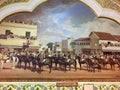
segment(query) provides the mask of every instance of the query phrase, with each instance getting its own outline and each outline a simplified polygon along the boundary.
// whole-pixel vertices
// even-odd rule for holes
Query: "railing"
[[[24,36],[14,35],[10,35],[0,34],[0,39],[6,39],[10,38],[15,39],[26,39],[28,37]],[[36,40],[38,38],[34,36],[32,36],[28,38],[31,40]]]
[[[23,43],[26,43],[26,39],[14,38],[15,39],[9,38],[7,39],[0,39],[0,42],[1,46],[5,46],[3,45],[7,46],[11,45],[12,46],[23,46]],[[30,46],[39,46],[39,40],[30,40]]]

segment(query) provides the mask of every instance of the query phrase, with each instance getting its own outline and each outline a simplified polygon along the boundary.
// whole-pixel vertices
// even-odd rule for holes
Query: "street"
[[[64,71],[61,67],[61,70],[60,68],[56,70],[55,70],[53,66],[52,71],[53,72],[49,73],[49,70],[47,66],[43,66],[43,71],[40,73],[36,72],[38,71],[38,66],[37,68],[35,72],[34,72],[29,68],[28,67],[25,71],[24,68],[20,68],[22,69],[18,68],[12,69],[11,64],[12,63],[5,63],[4,66],[3,70],[0,73],[0,77],[1,79],[6,78],[4,79],[11,78],[36,78],[49,79],[47,78],[52,79],[62,79],[64,80],[68,78],[69,79],[84,79],[82,78],[93,79],[91,78],[96,79],[94,78],[103,79],[110,79],[115,78],[113,79],[119,80],[120,78],[120,71],[117,67],[116,65],[116,69],[115,71],[109,70],[103,70],[102,68],[101,72],[98,72],[97,70],[94,72],[88,72],[85,67],[87,66],[83,65],[83,69],[81,70],[79,70],[79,66],[77,66],[77,70],[75,71],[74,72],[74,68],[71,68],[70,72],[67,67],[67,71],[65,73]],[[107,67],[109,68],[109,64]]]

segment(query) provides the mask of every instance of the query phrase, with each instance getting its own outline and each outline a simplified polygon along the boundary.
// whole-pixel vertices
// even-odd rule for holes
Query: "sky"
[[[76,39],[84,37],[88,37],[91,31],[97,31],[108,32],[116,35],[120,35],[120,25],[119,25],[115,22],[111,20],[103,18],[97,18],[97,17],[89,7],[81,2],[76,0],[50,0],[46,2],[37,7],[32,13],[23,12],[15,14],[12,15],[5,19],[6,20],[10,20],[23,21],[27,23],[33,22],[38,24],[38,37],[40,40],[41,45],[46,44],[49,42],[59,42],[64,39],[66,39],[69,37]]]

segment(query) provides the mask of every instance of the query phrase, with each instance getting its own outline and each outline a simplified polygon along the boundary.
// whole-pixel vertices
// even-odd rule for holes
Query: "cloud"
[[[40,38],[41,45],[42,44],[46,44],[51,41],[55,42],[56,41],[60,41],[63,39],[68,38],[66,37],[71,37],[75,39],[83,37],[88,37],[91,31],[99,31],[108,32],[113,34],[117,34],[120,35],[120,29],[119,31],[120,26],[115,22],[107,19],[101,18],[96,18],[92,11],[87,7],[86,6],[86,5],[80,3],[79,4],[77,0],[48,0],[48,1],[42,4],[38,7],[31,13],[19,13],[11,16],[6,19],[7,20],[14,20],[28,22],[33,22],[38,24],[38,38]]]
[[[71,37],[78,38],[82,37],[86,37],[89,36],[90,32],[95,31],[103,32],[107,32],[115,35],[120,35],[120,29],[119,31],[120,26],[115,22],[104,18],[99,18],[95,17],[92,21],[88,21],[87,23],[80,24],[79,26],[75,27],[74,26],[74,22],[73,24],[71,20],[69,20],[65,21],[64,24],[67,29],[67,32],[68,30],[71,34]]]

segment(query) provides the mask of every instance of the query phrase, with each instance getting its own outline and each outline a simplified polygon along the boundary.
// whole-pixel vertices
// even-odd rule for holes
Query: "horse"
[[[10,60],[12,64],[12,67],[13,69],[17,66],[19,59],[17,56],[11,56],[10,58],[12,59]]]
[[[77,59],[80,67],[80,71],[82,68],[82,64],[86,64],[87,66],[87,61],[86,63],[85,58],[81,58],[81,56],[79,55],[77,56],[76,54],[76,61]]]
[[[17,67],[20,68],[22,67],[22,63],[24,63],[25,67],[24,65],[24,69],[25,71],[27,67],[27,63],[29,66],[28,67],[30,68],[31,59],[30,58],[27,54],[27,56],[25,55],[17,55],[18,59],[19,59],[18,62]]]
[[[71,59],[73,58],[69,59],[64,63],[66,64],[65,68],[67,68],[67,66],[69,66],[69,70],[71,70],[71,65],[73,65],[76,72],[77,67],[76,69],[77,64],[76,59]]]
[[[97,63],[101,65],[103,69],[107,69],[107,61],[103,58],[94,57],[94,58],[97,62]]]
[[[54,58],[55,66],[57,69],[57,65],[58,63],[59,67],[63,67],[65,73],[67,70],[67,66],[69,66],[69,70],[71,70],[71,65],[73,65],[76,72],[77,67],[76,69],[76,67],[77,63],[75,58],[73,57],[71,57],[67,58],[66,55],[61,56],[55,57]]]
[[[41,73],[43,65],[44,66],[48,66],[49,68],[49,73],[51,73],[52,65],[52,61],[51,57],[47,57],[45,58],[44,58],[40,59],[42,58],[37,58],[37,61],[39,69],[39,73]],[[38,55],[38,57],[39,57],[39,56]]]
[[[58,64],[60,68],[63,67],[64,68],[64,72],[66,72],[66,65],[65,60],[66,58],[62,56],[62,57],[59,56],[54,59],[55,61],[56,59],[56,69]]]
[[[88,70],[88,72],[95,72],[95,69],[98,69],[98,71],[101,71],[101,65],[96,61],[94,60],[96,59],[91,58],[93,59],[89,58],[87,58],[83,61],[86,62]]]
[[[109,64],[111,68],[111,70],[115,70],[115,65],[117,64],[120,70],[120,62],[119,58],[114,55],[106,59],[108,65]]]
[[[117,64],[119,69],[120,69],[120,57],[118,56],[114,56],[113,59],[113,61]]]

